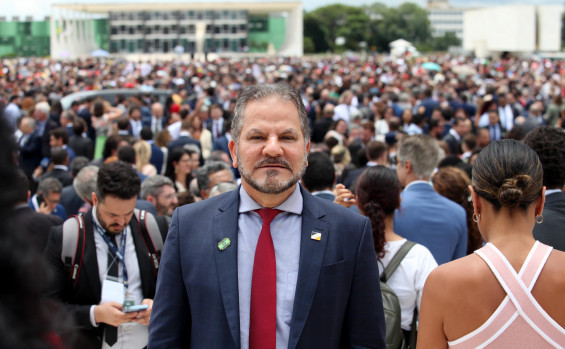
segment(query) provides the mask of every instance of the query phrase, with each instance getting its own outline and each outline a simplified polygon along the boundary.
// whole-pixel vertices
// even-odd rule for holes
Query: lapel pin
[[[225,249],[231,245],[231,242],[229,238],[223,238],[218,244],[218,249],[221,251],[225,250]]]
[[[321,233],[317,232],[314,232],[314,230],[311,234],[311,240],[313,240],[320,241],[321,239]]]

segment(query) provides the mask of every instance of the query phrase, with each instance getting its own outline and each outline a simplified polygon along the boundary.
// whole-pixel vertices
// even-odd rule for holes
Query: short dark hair
[[[64,148],[60,147],[55,147],[51,148],[51,159],[54,165],[63,165],[68,158],[68,154],[66,150]]]
[[[127,117],[123,116],[121,117],[119,117],[116,122],[117,124],[118,129],[124,131],[129,129],[130,125],[129,120]]]
[[[129,145],[123,145],[118,148],[118,152],[117,155],[119,160],[129,164],[135,164],[136,160],[136,155],[135,151],[133,147]]]
[[[536,152],[541,162],[543,169],[543,184],[549,189],[561,189],[565,183],[565,131],[554,127],[546,126],[541,126],[529,132],[524,139],[524,143]]]
[[[107,138],[105,143],[104,146],[102,154],[103,159],[107,159],[111,156],[113,151],[118,149],[119,144],[122,140],[120,136],[118,135],[112,135]]]
[[[147,126],[143,126],[140,132],[140,138],[145,141],[152,140],[153,136],[153,131],[152,133],[151,127]]]
[[[75,120],[73,123],[73,127],[72,127],[74,135],[79,136],[81,136],[83,132],[87,129],[87,126],[85,120],[79,117],[75,119]]]
[[[138,175],[131,165],[120,161],[116,161],[107,164],[103,164],[98,171],[96,193],[99,200],[103,201],[107,195],[116,197],[124,200],[128,200],[138,196],[140,189],[141,182]]]
[[[50,136],[52,136],[56,139],[61,139],[63,140],[63,144],[68,144],[69,136],[67,130],[63,127],[59,127],[50,131]]]
[[[313,152],[308,155],[308,165],[302,178],[302,182],[307,189],[311,192],[316,191],[327,190],[332,188],[335,180],[335,169],[331,158],[326,154],[322,152]]]
[[[378,159],[386,152],[388,148],[386,144],[384,142],[376,141],[369,141],[366,146],[366,156],[368,160],[373,160],[373,161]]]
[[[81,169],[89,165],[90,161],[87,157],[82,156],[78,156],[73,159],[70,166],[71,170],[71,174],[73,178],[77,176]]]

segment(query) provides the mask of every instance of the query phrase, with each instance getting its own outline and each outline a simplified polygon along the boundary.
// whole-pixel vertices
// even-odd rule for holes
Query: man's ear
[[[231,139],[228,144],[228,146],[232,160],[232,165],[235,169],[236,168],[238,167],[237,158],[237,146],[234,141],[235,140]]]

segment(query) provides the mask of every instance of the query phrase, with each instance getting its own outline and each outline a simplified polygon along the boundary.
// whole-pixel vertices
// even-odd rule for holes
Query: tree
[[[338,4],[334,4],[319,8],[308,14],[313,17],[318,24],[320,29],[324,34],[324,41],[330,50],[336,51],[335,39],[340,36],[344,36],[346,40],[345,48],[358,48],[359,41],[366,41],[368,36],[368,18],[361,8]],[[318,46],[315,39],[306,32],[306,20],[305,23],[305,35],[311,37]]]
[[[311,13],[304,13],[304,40],[305,44],[304,48],[305,52],[311,53],[316,52],[325,52],[329,50],[329,45],[327,42],[326,35],[319,22],[316,16]],[[312,51],[307,51],[306,42],[307,40],[311,42],[313,46]]]
[[[437,37],[433,38],[430,43],[432,50],[437,51],[447,51],[450,46],[459,46],[461,45],[461,41],[454,32],[448,32],[443,35],[445,36]]]

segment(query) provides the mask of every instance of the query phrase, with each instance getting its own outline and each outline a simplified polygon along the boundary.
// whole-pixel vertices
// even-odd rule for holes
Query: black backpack
[[[386,330],[386,345],[387,349],[409,348],[414,349],[416,346],[416,339],[417,331],[416,327],[417,313],[417,308],[415,308],[409,339],[407,340],[401,327],[401,310],[398,298],[395,293],[386,283],[411,249],[416,244],[411,241],[406,241],[394,256],[383,272],[380,279],[380,284],[385,318]]]
[[[62,245],[61,258],[74,288],[77,284],[84,254],[85,244],[85,225],[83,216],[80,214],[72,217],[64,222],[62,232]],[[138,223],[144,243],[153,262],[153,267],[156,275],[158,271],[160,259],[163,248],[163,239],[155,217],[144,210],[134,209],[134,216]]]

